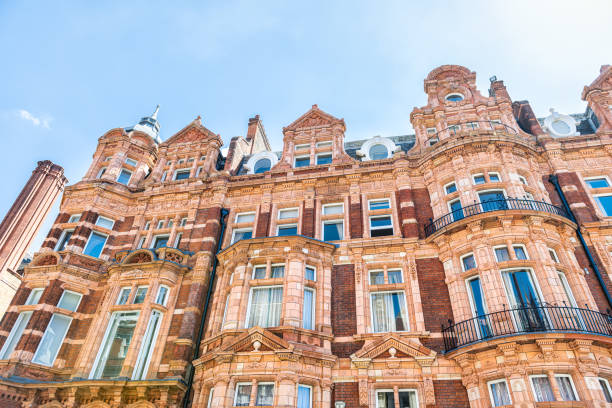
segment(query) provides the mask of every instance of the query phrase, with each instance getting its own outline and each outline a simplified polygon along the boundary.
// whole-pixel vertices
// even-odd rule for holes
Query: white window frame
[[[461,102],[465,100],[465,96],[462,94],[457,92],[453,92],[446,95],[445,94],[444,100],[448,102],[452,102],[454,103]],[[453,96],[458,96],[462,98],[458,101],[452,101],[448,98]]]
[[[569,381],[576,399],[575,401],[580,401],[580,396],[575,386],[572,376],[569,374],[554,374],[555,382],[557,378],[561,377],[565,377],[569,378]],[[564,401],[566,400],[562,400],[560,401]],[[572,401],[574,400],[569,400]]]
[[[100,169],[97,174],[97,177],[95,178],[99,179],[104,175],[107,169],[107,167],[105,166],[101,168]]]
[[[110,229],[111,231],[114,227],[115,220],[111,219],[112,218],[105,217],[99,214],[96,220],[95,225],[110,231]],[[109,228],[99,224],[99,221],[102,219],[111,223],[111,227]]]
[[[479,274],[474,275],[469,277],[465,279],[466,288],[468,295],[469,302],[473,317],[477,317],[477,312],[474,298],[473,297],[473,292],[471,287],[470,282],[477,279],[480,280],[480,285],[483,304],[485,314],[488,313],[488,309],[484,291],[482,287],[482,280]],[[480,325],[476,324],[475,326],[480,330],[478,327]]]
[[[260,264],[256,265],[253,265],[253,268],[251,274],[251,279],[256,279],[254,280],[262,279],[266,279],[267,277],[268,272],[267,271],[267,265],[265,264]],[[256,278],[255,274],[257,268],[263,268],[264,270],[264,277],[262,278]]]
[[[472,179],[473,185],[479,185],[486,184],[486,180],[485,175],[484,173],[477,173],[472,175]],[[484,180],[484,182],[482,183],[476,183],[476,177],[480,177],[478,176],[482,176]]]
[[[272,263],[270,266],[270,278],[273,279],[281,279],[285,277],[286,268],[286,264],[284,263]],[[283,277],[279,278],[275,278],[272,276],[274,267],[283,267]]]
[[[158,290],[155,299],[155,304],[157,304],[165,307],[167,305],[168,299],[170,295],[170,288],[166,285],[160,285],[158,288]],[[166,290],[166,295],[164,301],[163,299],[163,303],[159,303],[159,299],[161,292],[162,288],[165,288]]]
[[[553,248],[548,247],[548,249],[549,257],[556,263],[560,263],[560,261],[555,249]],[[554,257],[552,256],[550,255],[554,255]]]
[[[506,379],[502,377],[502,379],[493,380],[487,382],[487,387],[490,399],[491,405],[492,407],[496,407],[493,396],[492,389],[491,385],[493,384],[502,383],[502,382],[506,383],[506,387],[510,401],[511,405],[512,403],[512,395],[511,390]]]
[[[10,359],[11,354],[15,351],[15,349],[21,338],[28,324],[33,312],[32,311],[28,311],[19,313],[18,317],[12,327],[0,351],[0,359],[6,360]],[[13,349],[7,355],[7,352],[10,344]],[[20,336],[12,346],[11,344],[14,341],[16,336]],[[22,322],[25,318],[26,320],[21,329],[19,331]]]
[[[612,396],[612,388],[608,379],[602,377],[598,377],[598,382],[600,385],[601,388],[601,382],[603,382],[610,396]],[[604,393],[604,397],[605,399],[605,395]],[[610,402],[612,402],[611,400]],[[603,393],[603,390],[602,391]]]
[[[142,236],[138,242],[137,247],[137,249],[139,249],[143,248],[146,241],[146,236]]]
[[[156,247],[155,246],[157,239],[167,237],[169,241],[169,234],[157,234],[152,237],[151,243],[151,247],[152,249]],[[168,247],[168,243],[169,243],[167,240],[165,247]],[[161,248],[163,247],[158,247]]]
[[[179,159],[177,163],[178,165],[179,163],[179,165],[184,163],[186,161],[183,159]]]
[[[288,208],[282,208],[278,210],[278,214],[277,218],[280,220],[284,220],[293,219],[299,218],[299,207],[292,207]],[[282,217],[281,214],[285,212],[289,212],[292,211],[296,211],[297,213],[298,214],[294,217]]]
[[[345,239],[344,222],[344,218],[338,218],[336,219],[332,219],[323,221],[322,224],[322,231],[321,229],[322,240],[327,242],[325,239],[325,230],[324,226],[327,224],[342,224],[342,228],[341,229],[342,233],[342,237],[338,240],[341,241]]]
[[[177,176],[179,172],[186,172],[190,175],[186,179],[182,179],[178,180],[178,181],[183,180],[185,180],[191,178],[191,168],[189,167],[187,168],[175,169],[173,176],[173,180],[176,181],[177,181],[177,177]]]
[[[312,144],[296,144],[294,149],[295,151],[302,150],[310,149],[311,145]]]
[[[333,145],[333,141],[329,140],[330,141],[325,141],[317,142],[315,146],[316,146],[316,148],[330,147]]]
[[[302,312],[302,328],[309,330],[315,330],[316,328],[316,289],[311,287],[304,287],[304,292],[308,291],[312,292],[311,316],[312,322],[312,328],[308,328],[304,327],[304,316],[305,306],[303,303]],[[305,298],[305,296],[303,296],[303,301]]]
[[[295,156],[294,159],[294,168],[299,168],[312,166],[312,163],[310,163],[310,155],[301,155],[299,156]],[[309,164],[306,166],[297,166],[297,160],[300,159],[305,159],[303,158],[308,158],[309,160]]]
[[[298,224],[294,223],[289,223],[287,224],[278,224],[277,227],[276,235],[279,236],[279,232],[281,228],[290,227],[295,227],[296,231],[296,235],[300,235],[298,233]]]
[[[203,169],[203,166],[198,166],[196,172],[195,177],[199,177]]]
[[[249,329],[250,311],[252,303],[252,294],[254,290],[260,289],[281,288],[282,292],[282,296],[283,300],[281,301],[283,304],[285,295],[284,285],[269,285],[261,286],[257,285],[259,286],[254,286],[250,287],[249,291],[249,295],[247,307],[247,311],[244,326],[247,329]],[[282,323],[282,320],[284,313],[283,307],[281,307],[279,318],[279,324]]]
[[[531,386],[531,390],[534,398],[535,403],[539,403],[552,402],[550,401],[538,401],[537,399],[537,395],[536,388],[533,381],[534,378],[546,378],[549,380],[549,384],[552,391],[553,387],[553,384],[551,384],[550,379],[547,374],[536,374],[532,375],[529,375],[529,382]],[[556,400],[553,393],[553,401],[557,401]]]
[[[126,164],[130,165],[134,167],[137,166],[138,162],[138,161],[129,157],[126,157],[125,161],[125,165]]]
[[[319,165],[332,164],[330,163],[332,162],[328,163],[319,164],[319,158],[322,156],[330,156],[330,157],[333,162],[333,154],[330,152],[323,152],[325,153],[320,153],[316,154],[315,161],[315,165]]]
[[[326,215],[324,216],[331,215],[339,215],[344,214],[344,203],[342,202],[338,202],[334,203],[330,203],[324,204],[322,206],[322,215]],[[338,207],[336,206],[341,206],[342,210],[340,213],[326,214],[325,212],[327,208],[332,207]]]
[[[526,186],[528,186],[529,185],[527,180],[526,177],[522,176],[523,175],[518,175],[518,178],[521,183]]]
[[[475,255],[472,251],[461,256],[460,257],[460,262],[462,271],[465,272],[478,269],[478,263],[476,259]],[[468,257],[471,256],[474,258],[475,267],[471,269],[467,270],[465,269],[464,262],[463,263],[464,258]]]
[[[502,262],[507,262],[507,261],[499,260],[496,250],[498,249],[505,248],[508,254],[508,261],[510,261],[512,260],[512,258],[510,254],[510,250],[509,250],[507,245],[503,244],[504,245],[497,245],[492,247],[495,259],[497,263]]]
[[[245,224],[254,223],[256,216],[256,212],[252,211],[247,211],[249,212],[241,212],[236,214],[234,223],[239,224]],[[241,216],[245,216],[247,215],[253,215],[253,220],[249,221],[238,221],[240,217]]]
[[[375,408],[379,408],[378,405],[378,394],[381,393],[389,393],[389,392],[394,394],[394,400],[395,398],[395,394],[394,389],[384,388],[380,388],[382,389],[376,389],[375,392]],[[398,389],[398,397],[400,392],[413,392],[415,395],[416,403],[416,407],[419,407],[419,394],[417,389],[409,388],[402,388]]]
[[[496,183],[502,182],[503,181],[500,173],[498,172],[488,172],[489,182]],[[498,177],[498,181],[491,181],[491,175],[496,175]]]
[[[311,281],[316,282],[317,278],[317,269],[315,266],[309,265],[305,265],[304,274],[306,280],[311,280],[307,278],[306,277],[306,268],[311,268],[314,272],[314,279]]]
[[[251,382],[237,382],[235,386],[234,398],[232,406],[234,407],[237,406],[237,400],[239,387],[242,385],[250,385],[251,387],[249,399],[249,404],[246,406],[251,406],[250,397],[253,393],[253,383]],[[257,396],[257,388],[255,391],[255,395]],[[256,381],[255,387],[257,387],[257,383]]]
[[[371,285],[384,285],[385,283],[385,277],[384,270],[382,269],[374,269],[368,271],[368,284]],[[372,283],[372,275],[373,273],[377,273],[375,274],[382,273],[383,275],[383,282],[379,284],[377,283]]]
[[[167,170],[163,171],[161,178],[161,182],[162,182],[166,181],[167,175],[167,171],[165,171]]]
[[[61,234],[60,237],[56,243],[54,250],[57,251],[61,250],[60,249],[60,245],[64,240],[67,234],[70,233],[74,233],[75,229],[64,229]],[[67,245],[69,241],[65,243],[67,244],[66,245],[63,250],[65,250]]]
[[[583,178],[584,181],[587,187],[587,188],[592,189],[607,188],[612,187],[612,185],[610,182],[610,180],[607,175],[603,175],[601,176],[597,176],[587,177]],[[596,180],[599,179],[605,179],[608,185],[607,187],[591,187],[589,183],[588,182],[592,180]]]
[[[296,389],[296,398],[299,394],[299,389],[300,387],[307,388],[310,390],[309,393],[309,403],[308,407],[311,408],[312,408],[313,404],[313,387],[309,385],[298,383]]]
[[[180,233],[177,233],[174,242],[174,248],[178,248],[179,245],[182,238],[183,233],[182,232],[178,232]]]
[[[235,238],[236,238],[236,233],[244,232],[249,231],[251,232],[251,238],[253,238],[253,228],[251,227],[247,228],[243,228],[233,229],[232,234],[231,244],[233,244],[237,242]]]
[[[72,214],[69,218],[68,223],[75,223],[79,222],[82,214],[80,213],[76,214]]]
[[[401,268],[388,268],[387,271],[387,282],[390,284],[401,284],[405,283],[403,277],[403,269]],[[401,281],[398,283],[390,283],[389,274],[389,272],[396,272],[396,271],[400,272]]]
[[[148,220],[145,224],[144,228],[142,229],[147,230],[151,229],[150,228],[150,226],[151,222],[149,221]]]
[[[501,192],[505,200],[507,197],[507,195],[505,189],[495,188],[491,188],[489,189],[485,189],[476,191],[476,195],[478,198],[478,204],[483,204],[483,203],[480,199],[480,193],[486,193],[497,192]]]
[[[121,168],[116,180],[118,183],[122,184],[124,183],[119,182],[119,178],[120,178],[122,173],[125,172],[129,173],[130,176],[129,177],[127,181],[124,185],[128,185],[131,180],[132,175],[133,177],[133,172],[125,168]]]
[[[458,191],[457,186],[455,181],[451,181],[453,182],[446,183],[443,187],[443,188],[445,195],[449,195],[454,193]],[[451,192],[448,192],[448,187],[452,186],[450,185],[455,185],[455,191]]]
[[[225,325],[229,303],[231,293],[228,293],[226,296],[226,300],[223,312],[221,328],[221,330],[223,330],[223,326]]]
[[[132,287],[130,286],[120,287],[119,293],[115,302],[115,305],[125,305],[129,304],[130,298],[132,293],[131,292]],[[128,295],[124,303],[120,303],[120,301],[122,297],[123,292],[127,290],[128,291]]]
[[[32,288],[30,293],[24,304],[25,305],[33,305],[38,304],[43,293],[45,288],[39,287],[37,288]],[[33,300],[38,294],[39,292],[41,294],[37,298],[35,303]]]
[[[571,307],[578,308],[578,305],[568,280],[565,272],[557,270],[557,276],[565,293],[568,298],[569,303]]]
[[[376,211],[380,210],[391,209],[391,203],[389,198],[380,198],[376,199],[372,199],[368,200],[368,210],[371,211]],[[372,204],[380,203],[384,202],[388,205],[387,206],[386,208],[374,209],[371,208]]]
[[[190,158],[189,157],[187,161],[188,163],[192,163],[196,160],[192,157],[191,157]]]
[[[94,257],[94,256],[86,254],[85,251],[91,238],[93,234],[97,234],[105,237],[105,239],[99,254],[94,258],[99,258],[102,254],[105,248],[105,246],[108,240],[109,235],[96,230],[92,230],[89,235],[88,239],[83,248],[83,255]]]
[[[133,370],[132,376],[132,380],[145,380],[148,372],[155,348],[160,329],[162,325],[164,315],[161,311],[153,309],[150,313],[145,332],[140,340],[140,347]],[[144,350],[145,344],[145,340],[150,336],[151,338],[151,345],[148,351]],[[155,315],[158,315],[158,325],[153,329],[151,328],[152,320]],[[154,330],[153,334],[150,330]],[[142,371],[140,370],[142,366]]]
[[[163,229],[164,227],[164,220],[159,220],[157,224],[156,229]]]
[[[407,305],[407,298],[405,290],[399,289],[397,290],[390,290],[370,291],[369,293],[370,319],[372,331],[374,333],[405,333],[410,332],[411,328],[410,316],[410,312]],[[404,295],[404,308],[406,312],[405,321],[407,327],[403,331],[395,330],[397,331],[386,332],[376,331],[374,325],[374,314],[373,299],[373,295],[380,294],[387,294],[391,294],[400,293]]]
[[[525,260],[529,260],[530,259],[529,254],[525,245],[523,244],[512,244],[512,250],[514,254],[514,256],[518,259],[516,260],[520,260],[516,255],[515,247],[521,247],[526,257]]]
[[[75,312],[77,311],[81,301],[82,301],[83,295],[80,293],[73,291],[68,290],[64,290],[57,303],[57,307],[60,308],[60,306],[59,306],[63,299],[66,293],[76,295],[80,298],[79,299],[75,307],[75,310],[72,310],[61,308],[63,310],[67,310],[71,312]]]
[[[61,313],[54,313],[51,318],[47,326],[34,354],[32,358],[32,363],[37,364],[44,366],[52,367],[54,364],[58,354],[62,347],[67,334],[70,329],[73,318]],[[65,331],[59,343],[59,346],[55,352],[50,365],[44,364],[41,362],[36,362],[37,357],[41,346],[44,342],[46,338],[48,331],[49,327],[56,317],[56,315],[58,319],[68,319],[68,323]]]
[[[136,288],[134,292],[134,295],[132,299],[132,303],[130,304],[144,304],[146,301],[149,294],[148,288],[149,290],[149,285],[137,285]],[[137,303],[135,302],[138,295],[138,291],[141,289],[145,289],[145,292],[142,302]]]
[[[609,196],[612,197],[612,193],[608,193],[606,194],[597,194],[593,195],[593,197],[603,216],[606,217],[612,217],[612,214],[608,215],[603,205],[599,199],[599,197]]]
[[[534,290],[538,296],[541,302],[546,302],[546,299],[544,297],[535,273],[534,269],[530,267],[520,267],[516,268],[505,268],[500,271],[502,280],[508,303],[509,307],[514,307],[513,303],[515,302],[514,295],[512,288],[507,287],[505,278],[504,277],[504,273],[524,270],[528,272],[530,278],[533,285]]]
[[[391,228],[392,232],[390,235],[384,235],[387,236],[391,236],[395,235],[395,232],[392,214],[386,214],[382,215],[377,215],[369,216],[369,227],[370,231],[376,231],[378,230]],[[391,222],[391,226],[372,227],[372,221],[373,219],[377,219],[379,218],[389,218]],[[385,236],[380,236],[383,237]]]
[[[426,131],[427,135],[435,135],[437,132],[437,128],[433,127],[429,127],[431,128],[426,128]]]
[[[183,217],[183,219],[182,217],[179,225],[180,227],[184,227],[186,225],[187,221],[187,217]]]

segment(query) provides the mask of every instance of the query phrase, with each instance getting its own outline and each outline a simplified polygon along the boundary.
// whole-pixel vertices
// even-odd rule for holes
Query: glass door
[[[490,191],[482,192],[478,193],[479,198],[483,212],[487,212],[507,209],[507,204],[505,198],[504,192],[500,190]]]
[[[471,305],[473,314],[475,318],[475,325],[479,338],[489,338],[492,334],[488,321],[486,307],[481,286],[481,282],[478,276],[467,281],[468,286],[471,298]]]
[[[460,200],[456,200],[454,201],[449,203],[449,207],[451,212],[451,218],[453,222],[461,219],[464,218],[463,210],[462,207],[461,202]]]
[[[518,328],[523,331],[539,331],[544,330],[548,327],[547,320],[542,308],[540,298],[535,288],[534,282],[530,271],[522,269],[521,270],[507,271],[503,273],[507,291],[511,303],[512,315]]]

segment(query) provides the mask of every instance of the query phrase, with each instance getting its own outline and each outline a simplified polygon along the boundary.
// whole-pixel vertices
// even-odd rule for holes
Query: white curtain
[[[408,330],[406,307],[404,292],[394,292],[392,293],[376,293],[372,294],[373,321],[374,331],[379,332],[404,331]]]
[[[257,389],[257,393],[256,404],[258,406],[272,406],[274,398],[274,384],[260,384]]]
[[[311,390],[310,388],[299,384],[298,389],[298,399],[297,408],[310,408],[311,406],[311,395],[310,397]]]
[[[556,379],[560,394],[563,401],[576,401],[577,399],[572,386],[570,378],[566,376],[557,376]]]
[[[237,389],[234,406],[249,406],[250,403],[251,385],[250,383],[248,384],[238,384]]]
[[[490,384],[491,392],[493,397],[494,407],[497,407],[505,405],[510,405],[511,402],[506,382],[504,381],[502,382],[494,383]]]
[[[532,377],[532,382],[534,386],[534,391],[537,402],[543,402],[554,401],[555,399],[551,386],[550,382],[548,377]]]
[[[280,317],[282,305],[283,287],[271,287],[269,288],[256,288],[252,289],[249,321],[248,327],[253,327],[257,326],[264,327],[274,327],[280,325]]]
[[[416,392],[414,391],[399,391],[398,395],[399,395],[400,408],[416,408],[418,407],[417,403],[417,399]]]
[[[401,271],[388,271],[388,280],[390,284],[397,283],[402,283],[402,275]]]
[[[303,328],[311,330],[315,329],[314,328],[313,320],[314,291],[310,289],[304,289],[303,318]]]

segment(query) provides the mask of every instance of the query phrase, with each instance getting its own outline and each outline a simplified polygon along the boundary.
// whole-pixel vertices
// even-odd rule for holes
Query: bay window
[[[137,287],[133,302],[133,304],[140,304],[144,302],[147,293],[148,287],[146,286],[140,286],[138,287]]]
[[[274,383],[263,382],[256,384],[256,391],[254,404],[251,404],[251,393],[253,385],[251,382],[247,383],[237,383],[234,400],[234,406],[272,406],[274,403]]]
[[[247,328],[258,326],[266,328],[279,326],[282,305],[283,293],[283,286],[272,286],[270,287],[255,287],[251,289],[250,293],[247,317]]]
[[[144,380],[146,377],[155,343],[157,338],[163,315],[159,310],[153,310],[150,317],[143,339],[132,377],[133,380]]]
[[[95,225],[111,230],[113,228],[114,224],[115,221],[109,218],[102,216],[98,216],[96,220]]]
[[[599,378],[598,380],[605,398],[606,402],[611,403],[612,403],[612,388],[611,388],[608,380],[603,378]]]
[[[167,286],[161,285],[158,290],[155,303],[160,305],[162,306],[166,306],[167,299],[169,291],[169,289]]]
[[[90,374],[90,378],[103,379],[111,379],[119,376],[131,342],[138,319],[140,311],[133,311],[129,312],[113,312],[95,362]]]
[[[43,292],[44,292],[44,288],[36,288],[32,289],[25,303],[23,304],[27,305],[31,305],[38,304]]]
[[[316,268],[311,266],[306,266],[305,269],[305,279],[313,281],[317,280],[316,279]]]
[[[32,360],[33,363],[39,364],[47,366],[52,366],[58,353],[70,326],[72,318],[61,314],[55,313],[52,316]]]
[[[256,401],[255,406],[272,406],[274,401],[274,383],[258,383],[257,388]]]
[[[556,374],[555,377],[561,398],[562,401],[579,401],[577,393],[570,375],[562,374]]]
[[[531,383],[534,396],[537,402],[544,402],[555,401],[554,393],[551,386],[550,381],[547,375],[531,375],[530,378]]]
[[[66,247],[67,244],[70,240],[74,231],[74,229],[69,229],[71,230],[64,230],[61,235],[59,240],[58,241],[56,246],[55,251],[63,251]]]
[[[94,257],[99,257],[103,249],[107,239],[108,235],[104,234],[94,231],[92,231],[83,252],[86,255]]]
[[[131,288],[129,287],[123,287],[125,288],[121,288],[119,296],[116,303],[117,305],[121,305],[126,304],[129,298],[131,292]]]
[[[386,332],[409,331],[405,295],[403,291],[395,291],[393,292],[377,292],[371,293],[371,299],[372,321],[374,332]]]
[[[121,171],[117,179],[117,182],[126,185],[128,184],[132,175],[132,172],[126,169],[121,169]]]

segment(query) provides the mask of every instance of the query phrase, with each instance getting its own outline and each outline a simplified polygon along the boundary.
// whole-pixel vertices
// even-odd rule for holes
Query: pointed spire
[[[143,117],[138,124],[131,129],[125,129],[130,130],[139,131],[147,134],[158,144],[162,142],[159,136],[160,125],[157,119],[157,115],[159,110],[160,105],[157,105],[155,110],[152,115],[147,117]]]
[[[151,118],[156,120],[157,119],[157,115],[160,107],[159,103],[156,107],[155,111],[154,112],[151,116]]]

